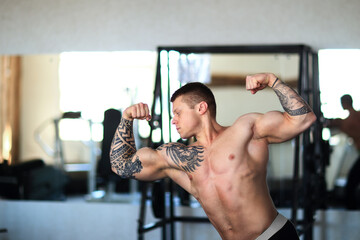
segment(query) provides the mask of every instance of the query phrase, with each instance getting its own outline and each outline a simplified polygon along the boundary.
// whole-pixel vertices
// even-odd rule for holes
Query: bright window
[[[141,102],[147,103],[151,107],[153,96],[156,66],[156,52],[142,51],[134,52],[65,52],[60,55],[60,109],[64,112],[80,112],[83,119],[82,123],[76,122],[78,120],[62,120],[60,127],[61,138],[65,140],[89,140],[90,135],[88,125],[88,120],[92,121],[93,131],[92,138],[96,141],[102,141],[102,123],[105,110],[112,108],[122,110],[134,103]],[[139,134],[144,137],[148,136],[150,130],[146,121],[139,121]]]
[[[354,109],[360,109],[360,95],[358,92],[360,88],[360,79],[358,71],[360,60],[360,49],[355,49],[339,50],[335,49],[333,50],[319,50],[319,66],[321,98],[322,106],[321,108],[325,118],[346,118],[348,114],[347,111],[342,109],[340,101],[341,96],[345,94],[350,94],[353,99]]]

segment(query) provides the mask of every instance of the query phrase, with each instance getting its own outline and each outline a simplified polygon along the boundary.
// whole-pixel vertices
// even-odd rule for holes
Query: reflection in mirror
[[[322,104],[321,108],[325,118],[330,120],[326,120],[328,128],[324,128],[323,137],[329,140],[331,147],[331,153],[330,164],[327,170],[327,187],[331,194],[331,204],[338,207],[346,207],[351,209],[360,207],[360,202],[359,195],[357,190],[360,183],[358,176],[359,166],[360,134],[360,114],[358,111],[360,108],[360,95],[358,91],[360,84],[358,80],[358,64],[360,61],[360,49],[348,49],[344,50],[338,49],[329,50],[319,50],[320,87],[321,91],[321,100]],[[353,110],[341,104],[341,96],[348,94],[352,97],[353,103]]]
[[[122,110],[134,101],[141,101],[151,103],[155,76],[156,52],[145,52],[76,52],[46,55],[8,56],[1,58],[1,103],[0,134],[1,156],[0,163],[4,166],[10,162],[17,167],[3,169],[4,174],[10,175],[19,169],[27,175],[36,168],[46,166],[53,167],[58,170],[59,184],[53,187],[58,189],[66,183],[65,193],[68,191],[75,194],[87,194],[104,188],[103,182],[96,177],[99,166],[95,162],[100,160],[103,136],[103,122],[106,109]],[[46,200],[62,200],[63,196],[50,194],[50,189],[42,189],[45,195],[30,195],[19,190],[24,187],[23,180],[9,178],[8,190],[12,189],[18,193],[0,197]],[[149,125],[139,123],[137,128],[140,140],[147,137],[149,133]],[[18,119],[19,123],[17,128],[9,124],[9,112],[19,109]],[[49,172],[44,168],[39,171],[43,179],[49,179]],[[6,83],[13,83],[10,78],[17,79],[18,85],[14,84],[13,89],[4,87]],[[18,59],[18,67],[14,68],[9,59]],[[16,97],[20,102],[18,108],[10,97]],[[43,185],[53,186],[52,181],[46,181]],[[20,136],[17,144],[10,140]],[[123,191],[120,187],[115,186],[114,190]],[[20,94],[12,94],[17,88]],[[20,134],[16,134],[15,129],[19,130]],[[29,189],[36,186],[25,186]],[[134,188],[133,185],[126,188]]]

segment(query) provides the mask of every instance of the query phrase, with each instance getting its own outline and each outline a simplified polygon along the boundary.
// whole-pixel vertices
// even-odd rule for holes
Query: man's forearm
[[[286,85],[286,84],[279,80],[274,84],[273,89],[278,97],[283,108],[290,116],[294,116],[303,115],[313,111],[312,110],[311,107],[307,104],[297,92],[290,87]]]
[[[134,160],[136,149],[133,132],[133,121],[122,118],[118,127],[115,133],[112,143],[110,152],[110,156],[111,168],[115,172],[120,176],[124,178],[133,178],[135,173],[141,172],[142,166],[140,160],[136,156]]]

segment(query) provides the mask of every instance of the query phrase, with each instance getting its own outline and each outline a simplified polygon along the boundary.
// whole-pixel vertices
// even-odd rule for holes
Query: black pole
[[[146,215],[146,202],[147,196],[148,184],[144,182],[144,183],[141,184],[142,188],[141,200],[140,211],[138,222],[138,240],[144,240],[144,235],[143,237],[144,229],[145,228],[143,228]]]
[[[312,204],[312,187],[313,169],[312,164],[313,166],[313,157],[310,139],[310,130],[306,130],[303,134],[302,144],[303,152],[303,161],[304,171],[303,175],[304,197],[304,240],[313,240],[313,218],[314,210]],[[301,89],[301,94],[305,101],[309,102],[309,52],[305,50],[303,53],[303,58],[304,74],[302,84],[303,89]]]

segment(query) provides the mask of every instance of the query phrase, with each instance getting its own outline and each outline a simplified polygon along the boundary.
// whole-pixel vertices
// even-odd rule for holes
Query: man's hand
[[[123,118],[129,120],[139,119],[141,120],[146,119],[148,122],[151,118],[151,116],[149,113],[149,109],[147,104],[141,103],[137,103],[139,104],[135,104],[125,109],[123,113]]]
[[[263,89],[267,87],[267,86],[272,87],[277,78],[274,74],[270,73],[258,73],[260,74],[248,75],[246,78],[246,89],[250,91],[251,91],[252,94],[254,94],[258,91]]]

